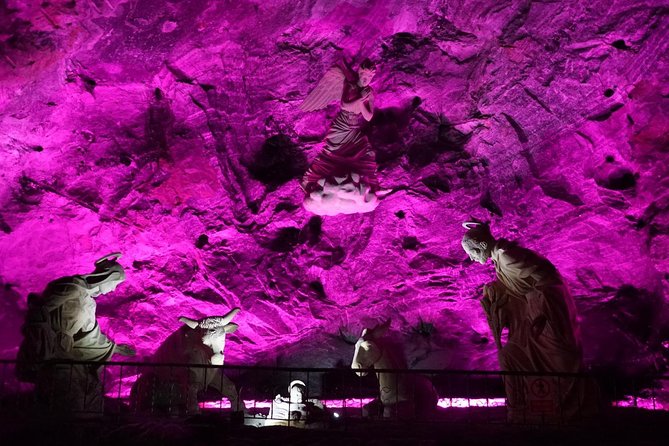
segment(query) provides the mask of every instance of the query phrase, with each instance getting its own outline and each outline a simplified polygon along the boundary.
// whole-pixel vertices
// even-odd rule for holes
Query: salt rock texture
[[[591,366],[633,374],[664,369],[669,355],[669,294],[669,1],[624,1],[432,0],[405,2],[396,0],[148,1],[103,0],[45,2],[6,0],[0,4],[0,230],[0,354],[15,357],[27,292],[37,292],[58,276],[90,272],[94,260],[111,251],[121,251],[129,279],[113,293],[98,298],[99,323],[115,341],[135,345],[141,358],[148,358],[179,325],[178,315],[200,318],[241,307],[238,332],[227,336],[226,363],[324,367],[349,365],[359,330],[389,317],[412,368],[498,369],[496,353],[480,304],[482,285],[493,278],[492,265],[472,265],[461,248],[462,222],[471,216],[490,220],[494,232],[542,253],[557,266],[570,286],[580,313],[586,360]],[[303,113],[297,107],[326,70],[344,56],[376,60],[378,73],[372,84],[378,108],[367,132],[377,155],[381,184],[395,190],[372,213],[321,217],[305,212],[298,180],[320,149],[337,104],[321,112]]]

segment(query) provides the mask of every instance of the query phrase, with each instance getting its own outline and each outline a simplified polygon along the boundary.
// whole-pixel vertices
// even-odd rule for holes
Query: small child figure
[[[267,426],[285,425],[302,428],[311,427],[316,427],[321,423],[316,423],[325,420],[326,413],[321,402],[314,399],[310,400],[306,398],[307,390],[306,384],[300,380],[293,380],[288,387],[289,397],[282,397],[279,393],[275,396],[268,416],[264,425]]]

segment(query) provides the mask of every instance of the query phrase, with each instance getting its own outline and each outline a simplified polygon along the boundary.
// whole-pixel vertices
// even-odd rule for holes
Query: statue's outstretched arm
[[[136,353],[135,349],[131,346],[127,344],[116,344],[114,347],[114,354],[118,354],[122,356],[134,356]]]

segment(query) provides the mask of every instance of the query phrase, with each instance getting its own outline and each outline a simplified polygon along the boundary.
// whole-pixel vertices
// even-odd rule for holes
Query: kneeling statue
[[[16,373],[19,380],[35,383],[37,401],[47,409],[62,412],[102,412],[103,390],[99,374],[99,365],[116,353],[125,356],[135,355],[134,349],[127,345],[116,344],[101,331],[96,318],[96,297],[114,291],[125,279],[124,269],[118,262],[121,253],[112,253],[95,262],[95,270],[89,274],[62,277],[49,283],[41,294],[29,294],[28,299],[28,310],[22,330],[24,338],[18,352]],[[95,364],[67,364],[67,361],[89,361]]]
[[[566,421],[591,415],[596,411],[597,387],[590,379],[584,377],[540,375],[547,373],[579,373],[583,371],[582,348],[574,301],[562,277],[551,262],[534,252],[508,240],[494,238],[487,223],[473,221],[462,224],[467,230],[462,240],[462,247],[472,260],[484,264],[490,259],[494,263],[496,280],[484,286],[481,302],[498,350],[500,366],[503,371],[524,373],[520,376],[509,375],[504,378],[507,399],[508,417],[510,421],[523,423],[538,420]],[[503,342],[502,331],[508,329],[507,340]]]

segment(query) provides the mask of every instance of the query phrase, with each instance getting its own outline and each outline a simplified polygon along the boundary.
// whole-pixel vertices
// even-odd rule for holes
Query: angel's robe
[[[347,177],[354,173],[359,175],[358,183],[369,185],[373,192],[380,188],[377,176],[377,165],[375,159],[375,154],[361,128],[361,115],[341,109],[332,124],[326,138],[326,146],[313,162],[302,179],[302,188],[308,193],[319,188],[318,181],[324,179],[330,183],[335,183],[334,177]]]
[[[42,362],[52,360],[69,360],[102,362],[110,358],[113,353],[115,345],[101,330],[96,320],[96,303],[82,276],[71,276],[61,278],[49,283],[41,295],[30,295],[28,301],[28,310],[23,328],[24,339],[18,353],[17,376],[24,381],[36,382],[37,396],[54,408],[68,410],[90,408],[101,405],[101,387],[96,366],[75,364],[71,365],[50,365]]]
[[[494,262],[497,280],[485,288],[485,297],[482,302],[498,346],[500,365],[503,371],[530,372],[578,373],[583,370],[581,342],[574,303],[567,287],[558,271],[548,260],[531,251],[501,238],[492,249],[491,257]],[[564,377],[557,379],[551,378],[555,396],[554,407],[546,409],[549,414],[566,418],[583,412],[590,403],[585,401],[586,383],[581,379]],[[529,403],[527,389],[532,383],[532,378],[510,377],[505,379],[510,419],[523,422],[533,409]],[[508,328],[507,342],[502,345],[501,333],[504,328]]]

